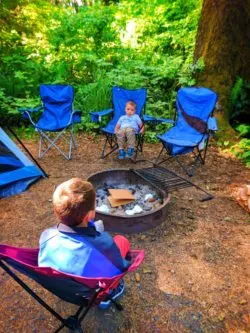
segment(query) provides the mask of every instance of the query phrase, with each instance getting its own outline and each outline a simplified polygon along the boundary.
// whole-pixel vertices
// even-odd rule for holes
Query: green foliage
[[[238,141],[240,142],[236,144],[231,147],[231,152],[233,153],[240,159],[249,167],[250,167],[250,139],[245,138]]]
[[[245,81],[244,82],[242,78],[238,77],[235,84],[234,85],[231,92],[231,114],[230,121],[232,126],[237,130],[237,126],[240,124],[249,122],[250,111],[250,82]]]
[[[246,165],[250,166],[250,127],[249,123],[250,111],[250,82],[245,81],[239,77],[236,82],[232,89],[231,96],[231,116],[230,121],[235,130],[239,133],[238,137],[240,138],[239,142],[231,147],[231,151],[238,157],[244,161]]]
[[[95,1],[92,6],[88,6],[89,2],[84,2],[76,8],[71,1],[27,0],[14,0],[11,6],[8,1],[3,1],[4,16],[0,17],[5,22],[0,27],[2,54],[0,61],[1,76],[0,81],[2,106],[0,108],[0,116],[4,113],[13,124],[19,124],[20,118],[16,110],[19,106],[35,106],[32,100],[38,98],[38,88],[41,83],[62,83],[74,85],[75,91],[75,108],[83,112],[82,122],[77,128],[88,132],[98,131],[100,125],[91,122],[88,112],[101,110],[111,107],[111,87],[116,85],[131,89],[142,87],[147,87],[147,113],[161,117],[172,118],[174,113],[176,92],[180,86],[190,86],[195,84],[194,74],[203,69],[202,59],[193,65],[193,53],[196,30],[201,8],[201,0],[152,0],[143,1],[135,0],[107,1]],[[155,130],[149,128],[146,137],[150,140],[155,140],[154,134]],[[156,130],[163,131],[166,128],[159,126]]]

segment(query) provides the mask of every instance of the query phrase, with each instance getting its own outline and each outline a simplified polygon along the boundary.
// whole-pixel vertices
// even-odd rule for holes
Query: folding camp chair
[[[104,145],[102,151],[101,158],[105,158],[119,148],[116,140],[115,129],[118,120],[121,116],[125,114],[125,106],[127,102],[131,100],[136,103],[136,113],[142,118],[145,112],[146,96],[147,94],[146,89],[142,88],[133,90],[130,90],[115,86],[112,89],[112,100],[113,108],[97,112],[90,112],[91,118],[92,116],[92,121],[97,122],[101,120],[101,117],[112,114],[112,119],[108,123],[106,127],[102,128],[102,132],[105,136],[105,140]],[[137,140],[137,145],[135,151],[135,159],[138,152],[142,152],[143,148],[143,135],[139,134],[136,134]]]
[[[24,118],[29,119],[31,123],[39,134],[40,135],[39,150],[38,158],[42,158],[51,148],[54,148],[68,160],[70,160],[72,156],[72,148],[76,148],[76,144],[74,136],[74,124],[81,121],[81,111],[73,111],[74,91],[72,86],[66,85],[46,85],[42,84],[40,87],[40,96],[44,106],[31,109],[20,108],[19,110],[22,114]],[[69,145],[69,150],[67,153],[57,146],[57,142],[63,137]],[[43,109],[43,113],[37,122],[34,122],[31,115],[41,110]],[[42,147],[44,143],[45,148]]]
[[[175,157],[181,167],[189,176],[193,176],[195,165],[199,162],[204,165],[208,147],[209,138],[217,129],[217,123],[215,117],[213,117],[213,111],[215,107],[217,99],[217,94],[210,89],[199,87],[190,87],[188,88],[182,88],[178,91],[176,104],[177,108],[177,119],[173,127],[162,135],[156,135],[161,142],[163,146],[155,162],[158,165],[166,161],[171,157]],[[191,152],[193,153],[194,161],[193,165],[189,168],[185,167],[183,163],[179,160],[179,155],[183,155]],[[163,159],[161,154],[165,152],[168,154],[168,158]]]
[[[132,263],[128,270],[122,274],[109,278],[86,278],[70,274],[62,273],[54,269],[46,267],[37,267],[38,253],[38,249],[33,249],[19,248],[7,245],[0,244],[0,267],[8,274],[22,287],[38,302],[60,321],[61,325],[54,333],[58,332],[65,327],[82,333],[81,323],[92,306],[97,305],[103,300],[109,296],[110,290],[116,288],[120,281],[126,273],[134,271],[140,265],[144,258],[144,252],[139,250],[131,250]],[[22,280],[20,276],[15,273],[15,270],[27,276],[38,283],[43,287],[64,301],[80,306],[75,314],[65,319],[52,308],[25,283]],[[122,306],[112,299],[109,300],[116,305],[118,310],[123,310]]]

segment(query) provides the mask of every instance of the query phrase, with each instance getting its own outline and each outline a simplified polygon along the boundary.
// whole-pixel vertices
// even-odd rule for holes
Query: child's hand
[[[144,128],[145,130],[144,125],[140,130],[140,132],[138,133],[143,134],[144,132]]]

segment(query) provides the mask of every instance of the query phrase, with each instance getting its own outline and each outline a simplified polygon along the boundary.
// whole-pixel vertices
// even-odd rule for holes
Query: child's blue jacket
[[[39,266],[46,267],[51,267],[63,272],[86,277],[111,277],[118,275],[129,267],[130,262],[123,258],[122,257],[119,249],[114,242],[112,237],[106,232],[98,233],[95,228],[91,226],[85,227],[69,227],[61,223],[60,224],[51,228],[45,230],[41,235],[39,242],[40,247],[38,261]]]

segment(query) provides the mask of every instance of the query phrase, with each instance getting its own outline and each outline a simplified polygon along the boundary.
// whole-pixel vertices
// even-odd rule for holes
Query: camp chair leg
[[[78,331],[79,333],[83,333],[83,331],[81,327],[81,323],[93,305],[99,293],[102,289],[103,288],[98,287],[93,294],[89,301],[87,306],[84,304],[81,305],[75,314],[75,315],[68,317],[64,322],[54,333],[57,333],[62,330],[65,326],[75,331]],[[84,312],[81,314],[82,310]]]
[[[197,163],[197,158],[191,167],[190,169],[189,167],[189,169],[184,166],[179,159],[179,156],[175,156],[177,162],[183,171],[190,177],[192,177],[194,173],[195,164]]]
[[[103,159],[110,155],[111,154],[116,150],[118,149],[118,145],[115,139],[114,140],[114,135],[110,134],[105,134],[106,139],[102,150],[101,158]],[[105,152],[107,145],[109,146],[110,150],[109,152],[105,154]]]
[[[195,158],[194,162],[192,166],[189,170],[186,171],[189,176],[192,177],[194,175],[194,171],[198,162],[200,162],[203,166],[205,163],[205,162],[208,146],[208,140],[207,138],[205,145],[203,153],[203,155],[202,156],[202,152],[199,148],[199,146],[195,147],[197,148],[197,154],[194,153]]]
[[[12,271],[10,270],[8,266],[6,266],[1,260],[0,262],[0,267],[9,275],[21,286],[23,287],[26,292],[27,292],[38,302],[45,308],[54,316],[59,320],[59,321],[64,322],[64,319],[53,309],[46,303],[31,289]]]
[[[141,152],[141,153],[143,152],[144,136],[142,135],[137,135],[137,145],[136,150],[137,152]]]
[[[199,146],[196,147],[197,151],[197,153],[196,154],[193,150],[194,160],[194,161],[191,167],[189,168],[185,167],[183,163],[180,160],[178,155],[172,156],[171,154],[168,158],[160,160],[160,158],[163,152],[165,152],[169,154],[169,150],[167,146],[162,143],[163,145],[161,150],[159,154],[153,163],[153,165],[159,166],[161,164],[169,160],[169,159],[174,157],[181,168],[189,177],[192,177],[194,175],[194,171],[198,162],[199,162],[204,165],[208,146],[208,141],[207,139],[205,145],[204,149],[203,154],[202,156],[202,152],[199,148]]]
[[[57,333],[61,331],[65,326],[70,329],[70,331],[76,332],[83,333],[83,331],[81,327],[81,325],[78,319],[74,316],[69,316],[64,322],[54,333]]]
[[[0,267],[18,283],[27,292],[39,303],[45,308],[55,317],[60,321],[62,322],[62,325],[53,333],[57,333],[62,330],[65,326],[69,328],[79,332],[79,333],[83,333],[83,331],[81,327],[81,323],[93,305],[99,293],[102,289],[103,288],[97,287],[92,296],[88,302],[88,304],[86,307],[86,302],[84,302],[73,316],[69,316],[66,320],[62,317],[52,308],[39,297],[29,286],[25,283],[6,265],[0,260]],[[85,311],[81,314],[82,310],[84,310]]]
[[[202,162],[202,164],[205,164],[205,161],[207,153],[209,141],[209,135],[208,137],[205,144],[203,157]]]
[[[167,161],[173,157],[168,155],[167,156],[168,152],[168,148],[162,143],[163,145],[161,150],[159,154],[156,158],[154,162],[153,161],[153,165],[159,165]],[[164,158],[160,161],[159,161],[161,156],[164,152],[166,153],[167,157],[168,158]]]
[[[39,130],[38,131],[40,135],[39,150],[39,158],[42,158],[51,148],[55,148],[59,153],[65,157],[65,159],[70,160],[72,156],[72,145],[74,144],[72,140],[72,136],[70,133],[70,139],[69,141],[62,135],[65,135],[65,130],[56,135],[53,139],[47,135],[43,132]],[[70,147],[69,148],[69,152],[67,156],[55,143],[60,137],[64,138],[69,143]],[[46,146],[46,148],[43,152],[42,150],[42,146],[43,142]],[[48,142],[49,144],[46,143]]]

